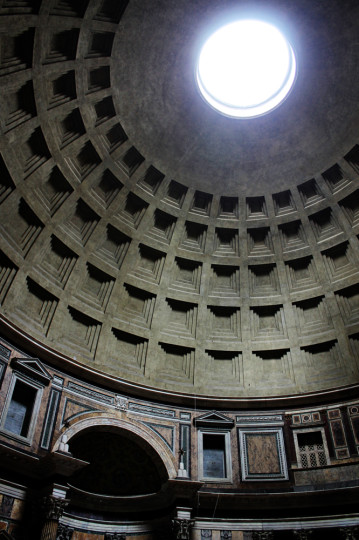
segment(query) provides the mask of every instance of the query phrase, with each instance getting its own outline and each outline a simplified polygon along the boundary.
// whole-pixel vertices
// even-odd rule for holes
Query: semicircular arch
[[[118,431],[124,433],[135,441],[145,449],[149,447],[154,451],[157,458],[161,461],[165,468],[169,479],[174,479],[177,475],[175,457],[165,443],[148,428],[144,425],[139,425],[125,420],[107,416],[103,417],[96,416],[77,421],[69,427],[63,431],[54,444],[52,451],[58,451],[62,437],[66,434],[68,442],[77,435],[85,431],[92,430]]]

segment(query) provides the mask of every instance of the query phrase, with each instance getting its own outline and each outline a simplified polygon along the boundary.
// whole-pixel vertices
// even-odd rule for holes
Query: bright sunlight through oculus
[[[256,20],[239,20],[223,27],[216,31],[205,43],[201,51],[197,67],[197,80],[200,91],[207,102],[218,111],[228,116],[239,118],[249,118],[264,114],[278,106],[288,94],[294,82],[296,75],[296,65],[294,53],[290,45],[280,31],[269,23]]]

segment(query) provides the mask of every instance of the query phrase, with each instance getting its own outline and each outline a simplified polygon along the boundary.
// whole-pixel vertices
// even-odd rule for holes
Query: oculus
[[[286,98],[292,87],[296,77],[296,61],[293,49],[282,33],[273,25],[263,21],[248,19],[241,19],[223,26],[214,32],[207,40],[201,49],[196,69],[196,78],[199,89],[203,97],[214,109],[227,116],[238,118],[250,118],[265,114],[277,107]]]

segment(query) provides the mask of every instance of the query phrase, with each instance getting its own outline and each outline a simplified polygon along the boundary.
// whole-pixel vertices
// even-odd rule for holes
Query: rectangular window
[[[324,428],[310,428],[308,429],[295,431],[293,432],[297,458],[298,468],[309,468],[322,467],[330,464],[330,459],[326,442]]]
[[[29,428],[33,410],[36,398],[37,390],[19,380],[17,380],[15,384],[6,419],[4,428],[12,433],[26,437],[28,436]]]
[[[225,448],[225,440],[224,435],[203,434],[203,476],[210,478],[226,478]]]
[[[317,431],[299,434],[298,435],[298,443],[301,465],[304,468],[325,466],[327,463],[321,432]]]
[[[17,373],[13,373],[13,377],[10,386],[6,402],[2,414],[0,427],[2,431],[17,438],[22,439],[23,442],[30,443],[34,432],[36,420],[40,405],[43,390],[43,386],[36,381],[31,380],[24,376]]]
[[[223,481],[231,481],[232,477],[231,462],[230,437],[230,431],[211,430],[201,429],[198,432],[198,457],[199,477],[203,480],[214,481],[218,480]]]

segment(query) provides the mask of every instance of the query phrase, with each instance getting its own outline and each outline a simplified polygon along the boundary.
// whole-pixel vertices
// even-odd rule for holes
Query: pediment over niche
[[[12,367],[16,370],[21,372],[25,374],[29,377],[37,380],[48,386],[52,378],[52,377],[37,358],[14,358],[12,362]]]
[[[234,420],[220,413],[215,411],[211,411],[202,415],[198,417],[194,418],[194,425],[197,427],[203,427],[220,428],[231,429],[234,424]]]

